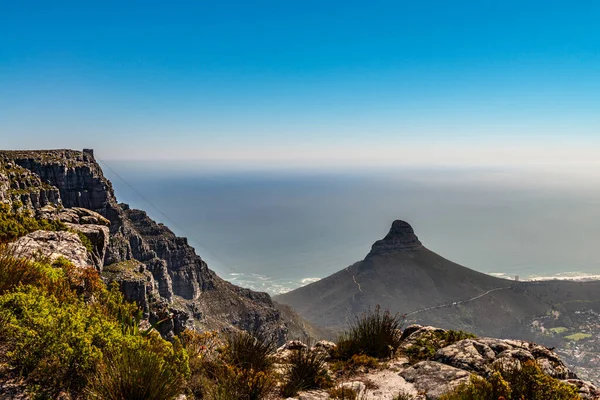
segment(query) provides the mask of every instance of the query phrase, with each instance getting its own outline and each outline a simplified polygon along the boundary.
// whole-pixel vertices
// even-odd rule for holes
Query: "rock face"
[[[420,248],[422,245],[418,238],[415,234],[413,228],[407,222],[400,220],[395,220],[392,225],[388,234],[381,240],[375,242],[372,247],[371,254],[382,253],[393,251],[411,250]]]
[[[71,232],[61,232],[35,231],[19,239],[11,245],[11,249],[18,257],[37,258],[43,258],[53,261],[60,257],[68,258],[76,267],[84,268],[94,264],[90,254],[82,243],[78,235]]]
[[[0,201],[20,201],[27,207],[46,217],[59,218],[73,230],[83,233],[94,246],[87,265],[96,265],[108,281],[117,280],[128,299],[138,302],[147,313],[151,323],[168,318],[160,327],[166,336],[177,333],[186,327],[194,326],[209,329],[228,329],[234,327],[242,329],[262,329],[274,335],[283,342],[288,329],[269,295],[238,287],[219,278],[194,251],[185,238],[178,237],[164,225],[156,223],[144,211],[131,209],[125,204],[118,204],[111,184],[104,176],[91,151],[51,150],[47,151],[0,151]],[[65,207],[62,211],[51,210]]]
[[[422,361],[402,371],[399,375],[414,386],[418,393],[426,393],[426,399],[437,399],[443,394],[451,390],[462,383],[468,381],[470,374],[466,371],[447,365],[438,362],[428,361]]]

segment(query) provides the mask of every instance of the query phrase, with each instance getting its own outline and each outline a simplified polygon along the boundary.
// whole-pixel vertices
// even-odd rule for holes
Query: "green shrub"
[[[12,372],[19,374],[39,397],[54,397],[62,392],[76,397],[84,392],[88,386],[90,377],[98,377],[93,381],[98,385],[108,382],[98,369],[109,370],[129,364],[114,355],[143,360],[147,360],[149,348],[140,344],[149,343],[154,354],[154,365],[173,365],[180,379],[188,374],[186,353],[180,346],[173,350],[173,346],[159,337],[137,330],[141,313],[135,304],[126,302],[116,284],[106,289],[94,268],[77,268],[65,259],[58,259],[52,265],[15,258],[4,247],[0,247],[0,346],[2,363],[6,363]],[[152,382],[142,379],[156,379],[153,374],[138,374],[141,384],[152,387]]]
[[[276,349],[276,343],[274,339],[261,332],[255,331],[250,333],[243,331],[238,331],[227,336],[225,350],[223,354],[225,360],[228,364],[241,369],[251,369],[257,371],[266,371],[270,370],[273,364],[273,355]]]
[[[276,385],[275,377],[272,371],[258,371],[251,369],[238,368],[234,366],[227,366],[208,392],[210,398],[222,399],[249,400],[261,400],[267,398],[273,391]]]
[[[273,368],[273,355],[276,343],[273,339],[259,332],[248,333],[239,331],[225,336],[223,341],[219,340],[215,333],[198,333],[186,330],[181,336],[182,343],[189,355],[190,377],[187,383],[187,392],[194,397],[218,400],[238,399],[243,400],[256,400],[263,399],[273,392],[276,384],[275,375]]]
[[[185,381],[187,356],[177,340],[173,345],[157,337],[143,338],[138,336],[136,339],[108,353],[103,363],[97,371],[87,390],[88,397],[105,400],[166,400],[174,398],[182,393]]]
[[[12,253],[6,245],[0,244],[0,295],[15,290],[20,286],[33,285],[46,287],[52,285],[57,282],[60,277],[60,272],[45,264],[33,262],[25,259],[14,257]]]
[[[302,348],[293,351],[289,359],[286,368],[282,390],[282,395],[286,397],[295,396],[299,391],[330,386],[331,381],[326,372],[325,365],[327,355],[322,352],[309,349],[310,348]]]
[[[368,370],[377,368],[380,364],[378,359],[362,354],[355,354],[348,360],[337,360],[331,363],[330,366],[331,370],[335,372],[339,371],[348,374],[353,374],[357,373],[362,370]]]
[[[181,341],[188,355],[189,361],[190,376],[186,384],[187,393],[196,398],[207,398],[210,390],[216,380],[219,379],[220,371],[224,370],[219,350],[222,345],[216,332],[208,332],[200,333],[190,330],[186,330],[180,336]]]
[[[396,400],[414,400],[415,398],[414,396],[404,391],[402,391],[393,399]]]
[[[9,349],[6,354],[9,362],[22,376],[27,377],[29,382],[41,385],[48,393],[53,394],[62,389],[78,392],[86,385],[87,379],[102,359],[102,349],[119,345],[123,338],[118,324],[94,314],[91,309],[81,302],[74,300],[63,302],[35,287],[30,286],[0,296],[0,315],[8,321],[6,332],[6,343]]]
[[[449,330],[445,331],[433,331],[426,334],[416,340],[414,344],[405,349],[404,352],[408,357],[411,364],[417,363],[417,362],[431,359],[439,349],[450,345],[465,339],[476,338],[473,334],[461,331]]]
[[[520,368],[515,367],[502,369],[493,373],[488,379],[473,375],[468,383],[462,384],[452,391],[442,396],[439,400],[487,400],[491,399],[516,400],[549,400],[580,400],[578,392],[576,388],[544,374],[536,363],[532,361],[528,361]]]
[[[401,320],[398,314],[392,316],[389,311],[381,312],[380,308],[378,305],[374,312],[368,312],[359,317],[357,316],[355,321],[338,341],[334,358],[345,360],[349,359],[356,354],[363,354],[377,358],[386,358],[392,356],[400,344],[400,335]]]
[[[29,210],[19,210],[20,205],[14,202],[12,207],[7,204],[0,204],[0,243],[8,243],[37,230],[60,231],[66,231],[67,227],[63,222],[56,220],[50,220],[34,218]]]
[[[81,241],[83,245],[86,249],[88,253],[93,253],[94,249],[93,245],[91,241],[84,233],[80,232],[76,232]]]

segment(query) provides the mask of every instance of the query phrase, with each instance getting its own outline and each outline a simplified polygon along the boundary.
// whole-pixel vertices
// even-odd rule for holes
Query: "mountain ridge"
[[[433,252],[422,245],[409,223],[396,219],[385,237],[375,242],[365,258],[323,279],[281,295],[274,296],[275,300],[291,306],[309,321],[326,328],[339,329],[355,316],[377,305],[405,315],[410,322],[427,324],[471,331],[482,335],[503,334],[512,337],[530,333],[522,327],[522,323],[533,315],[544,314],[552,309],[553,304],[577,300],[588,301],[593,300],[595,291],[600,294],[600,281],[584,282],[568,282],[564,281],[518,282],[488,275],[457,264]]]
[[[167,319],[159,328],[166,337],[178,334],[187,328],[214,329],[230,329],[234,327],[245,330],[261,329],[275,336],[280,343],[284,341],[290,328],[268,294],[239,287],[218,277],[188,243],[186,238],[178,237],[167,227],[152,220],[144,211],[132,209],[127,205],[118,203],[111,183],[104,175],[91,149],[78,150],[60,149],[56,150],[24,150],[0,151],[0,202],[15,203],[49,219],[62,219],[71,221],[72,211],[78,209],[89,210],[107,220],[109,233],[107,242],[99,245],[104,250],[97,252],[102,261],[96,265],[107,281],[118,281],[127,299],[135,301],[146,311],[151,322]],[[77,229],[91,229],[92,225],[77,225]],[[294,326],[293,331],[303,331],[301,326]]]

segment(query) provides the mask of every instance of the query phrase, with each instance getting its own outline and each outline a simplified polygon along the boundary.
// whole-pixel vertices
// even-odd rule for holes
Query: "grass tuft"
[[[284,384],[281,391],[283,396],[288,397],[296,395],[299,391],[327,387],[331,385],[331,380],[328,375],[325,366],[327,355],[322,352],[311,349],[308,347],[293,351],[289,359],[285,375]]]
[[[376,306],[375,311],[370,311],[356,317],[356,319],[338,341],[338,345],[335,353],[334,358],[345,360],[351,359],[355,354],[362,354],[380,359],[391,357],[399,346],[401,342],[401,334],[400,330],[402,322],[398,314],[393,315],[388,311],[381,312],[380,306]]]

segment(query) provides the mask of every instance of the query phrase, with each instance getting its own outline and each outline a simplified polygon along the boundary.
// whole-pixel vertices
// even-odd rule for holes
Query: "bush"
[[[87,391],[90,398],[106,400],[163,400],[172,399],[182,393],[185,381],[187,355],[177,339],[173,345],[157,337],[143,338],[138,336],[137,339],[108,354],[103,364],[97,371]]]
[[[12,207],[8,204],[0,204],[0,243],[8,243],[37,230],[60,231],[67,231],[66,225],[60,221],[56,220],[37,219],[32,216],[30,211],[26,210],[18,210],[21,206],[18,202],[14,202]]]
[[[264,399],[273,392],[276,384],[272,371],[258,371],[251,369],[245,369],[232,366],[227,366],[211,390],[209,390],[209,396],[219,399],[246,400],[259,400]]]
[[[37,263],[24,259],[15,258],[6,245],[0,244],[0,295],[15,290],[19,287],[29,285],[47,286],[58,279],[58,273],[47,265],[41,263]]]
[[[576,388],[544,374],[536,363],[532,361],[528,361],[520,368],[515,367],[502,369],[495,372],[487,379],[474,375],[468,383],[461,385],[451,392],[442,396],[439,400],[484,400],[493,399],[520,400],[524,399],[531,400],[580,400],[578,392]]]
[[[355,321],[338,341],[338,345],[334,354],[334,358],[345,360],[349,359],[356,354],[363,354],[377,358],[387,358],[393,355],[393,354],[400,344],[400,335],[401,320],[398,314],[392,316],[389,311],[381,312],[380,308],[378,305],[374,312],[365,313],[359,317],[357,316]]]
[[[309,349],[310,348],[302,348],[293,351],[289,359],[285,374],[284,383],[282,390],[282,395],[286,397],[295,396],[299,391],[304,390],[326,387],[330,385],[330,379],[327,374],[325,367],[327,355],[322,352]]]
[[[223,343],[218,339],[215,333],[207,333],[201,334],[187,330],[181,336],[182,342],[188,353],[191,375],[188,381],[187,392],[197,398],[205,398],[219,400],[239,399],[244,400],[258,400],[264,398],[273,392],[276,384],[272,358],[276,344],[274,339],[256,331],[252,333],[242,332],[236,332],[226,336]]]
[[[393,399],[396,400],[415,400],[415,397],[412,395],[404,391],[402,391]]]
[[[80,301],[61,302],[56,297],[46,295],[41,289],[30,286],[20,290],[0,296],[0,315],[9,322],[6,331],[7,355],[9,364],[32,383],[40,384],[50,395],[64,389],[78,393],[86,384],[88,378],[102,359],[102,349],[118,345],[123,339],[119,325],[96,315]]]
[[[77,268],[65,259],[59,259],[52,265],[40,261],[36,262],[13,258],[4,246],[0,250],[0,338],[1,362],[7,364],[11,373],[19,374],[40,397],[55,397],[62,392],[76,397],[86,391],[92,376],[96,385],[112,383],[98,371],[99,366],[103,371],[114,371],[121,367],[133,368],[133,363],[148,362],[151,368],[161,365],[162,370],[170,370],[164,365],[172,365],[177,374],[180,378],[188,374],[186,353],[180,346],[173,349],[173,345],[154,335],[137,331],[141,311],[134,304],[126,302],[115,284],[108,290],[102,283],[96,271],[90,268]],[[151,387],[154,383],[143,379],[158,380],[156,373],[139,373],[140,385]],[[146,342],[153,346],[144,347]],[[148,353],[151,349],[154,355]]]
[[[199,333],[195,331],[187,330],[180,335],[182,344],[188,354],[189,362],[190,376],[186,385],[187,392],[195,398],[205,398],[208,394],[213,381],[219,379],[219,371],[223,371],[223,365],[218,351],[222,344],[219,339],[216,332],[211,332]]]
[[[89,254],[93,253],[94,249],[93,243],[91,241],[84,233],[78,231],[74,233],[76,233],[80,239],[83,245],[86,249]]]
[[[61,257],[55,260],[51,265],[42,261],[36,261],[15,257],[6,245],[0,245],[0,295],[9,292],[14,291],[20,287],[33,286],[40,288],[62,300],[83,296],[88,298],[99,295],[105,287],[97,271],[93,268],[78,268],[69,261]]]
[[[411,364],[417,363],[417,362],[431,359],[439,349],[450,345],[465,339],[476,338],[476,335],[461,331],[448,330],[446,331],[434,331],[424,335],[415,341],[416,342],[404,350],[404,352],[408,357]]]
[[[257,371],[266,371],[270,370],[273,364],[272,356],[276,349],[276,344],[275,339],[261,332],[255,331],[250,333],[243,331],[240,331],[230,334],[226,338],[226,347],[224,353],[224,357],[227,363],[240,369],[251,369]]]

